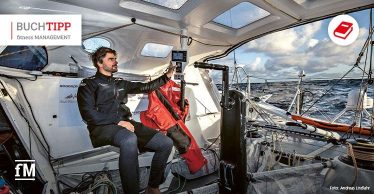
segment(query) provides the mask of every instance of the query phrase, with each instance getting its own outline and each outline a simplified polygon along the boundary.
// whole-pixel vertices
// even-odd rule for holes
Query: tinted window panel
[[[46,51],[44,47],[24,46],[8,46],[1,52],[0,57],[0,66],[19,69],[26,70],[35,70],[39,71],[43,69],[47,64],[47,55]]]

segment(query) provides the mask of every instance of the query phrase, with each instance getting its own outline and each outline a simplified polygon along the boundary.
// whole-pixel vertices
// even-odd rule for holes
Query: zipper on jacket
[[[117,87],[115,81],[116,80],[113,80],[114,94],[115,92],[114,96],[115,94],[115,100],[117,104],[117,117],[119,113],[119,107],[120,109],[119,105],[117,97],[118,99],[118,92]]]

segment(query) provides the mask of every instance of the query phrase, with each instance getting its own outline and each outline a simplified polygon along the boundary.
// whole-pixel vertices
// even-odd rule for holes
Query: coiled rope
[[[347,142],[347,155],[351,157],[355,170],[353,180],[350,186],[350,187],[354,186],[357,180],[358,176],[358,170],[357,159],[360,160],[371,162],[374,162],[374,144],[369,142],[356,141],[352,144],[349,142]],[[349,191],[345,192],[348,193],[348,192]]]
[[[373,162],[374,162],[374,144],[370,143],[366,143],[358,142],[354,144],[352,144],[348,143],[347,150],[348,148],[348,155],[353,158],[366,161]]]
[[[353,150],[352,145],[351,143],[347,143],[347,152],[350,157],[351,157],[355,168],[355,172],[353,180],[350,186],[351,188],[356,183],[358,175],[358,170],[355,154]],[[346,193],[348,193],[347,191]]]

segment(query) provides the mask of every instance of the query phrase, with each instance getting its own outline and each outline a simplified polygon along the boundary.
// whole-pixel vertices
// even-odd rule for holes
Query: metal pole
[[[184,101],[185,97],[185,87],[186,83],[184,79],[182,79],[181,82],[181,99],[180,108],[182,112],[184,112],[185,106],[185,99]]]
[[[184,76],[182,76],[181,81],[181,100],[180,107],[183,112],[185,108],[185,88],[186,82],[185,84]],[[187,34],[187,30],[182,28],[181,33],[182,36],[180,37],[181,47],[182,50],[187,50],[188,45],[187,44],[188,39]],[[187,56],[187,60],[186,64],[188,64],[188,58]],[[183,66],[182,64],[182,68],[184,68]],[[184,69],[181,70],[184,71]]]
[[[304,71],[302,69],[299,74],[299,77],[300,79],[298,83],[297,89],[297,93],[296,108],[296,114],[300,115],[302,110],[303,102],[303,95],[302,80],[305,75]]]
[[[226,67],[222,72],[222,78],[223,94],[222,92],[223,96],[221,97],[223,97],[221,101],[221,107],[224,108],[228,108],[228,99],[229,83],[229,72],[228,70],[229,68],[225,66]]]

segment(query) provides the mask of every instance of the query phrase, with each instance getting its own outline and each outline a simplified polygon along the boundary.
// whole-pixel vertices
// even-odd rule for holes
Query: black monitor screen
[[[177,62],[187,62],[187,51],[172,51],[172,61]]]

